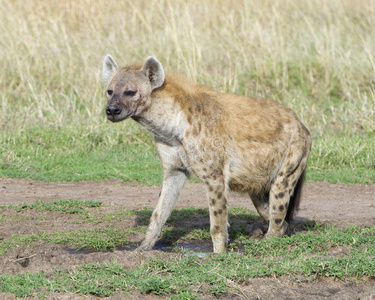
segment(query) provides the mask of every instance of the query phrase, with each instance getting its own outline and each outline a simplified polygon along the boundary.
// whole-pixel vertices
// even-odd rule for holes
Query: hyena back
[[[156,146],[161,159],[163,170],[163,184],[157,205],[151,217],[146,236],[138,249],[149,250],[154,246],[187,178],[192,172],[204,183],[207,189],[210,217],[210,228],[214,252],[221,252],[226,249],[228,238],[227,228],[228,218],[227,196],[229,190],[248,193],[259,214],[269,224],[267,235],[280,236],[284,234],[295,210],[298,208],[304,174],[311,147],[311,139],[308,131],[292,110],[268,99],[255,99],[237,95],[216,92],[205,86],[191,83],[171,73],[165,73],[162,65],[155,57],[149,57],[143,65],[135,65],[119,68],[111,56],[107,54],[103,63],[103,79],[107,86],[108,103],[106,109],[107,118],[114,123],[130,117],[154,134]]]

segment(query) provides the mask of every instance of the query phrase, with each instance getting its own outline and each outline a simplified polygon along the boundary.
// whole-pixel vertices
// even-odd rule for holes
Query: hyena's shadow
[[[289,235],[293,235],[299,233],[300,233],[314,229],[318,228],[322,226],[322,223],[317,220],[312,220],[302,217],[295,216],[289,226],[287,234]]]
[[[174,209],[164,226],[160,238],[156,244],[156,248],[158,248],[158,244],[162,244],[168,246],[178,245],[179,243],[183,243],[188,240],[206,240],[210,239],[210,228],[209,211],[205,208],[192,208]],[[135,223],[136,226],[148,226],[152,212],[151,210],[143,210],[136,212],[137,215]]]
[[[164,227],[160,238],[156,244],[156,249],[159,245],[174,246],[193,241],[197,243],[211,242],[210,233],[210,225],[209,212],[207,208],[191,208],[175,209],[173,210]],[[229,213],[229,226],[228,230],[230,242],[234,242],[241,237],[247,236],[251,239],[258,240],[264,238],[268,228],[267,224],[256,212],[248,211],[243,213],[239,212],[240,208],[233,208]],[[287,235],[293,235],[316,227],[319,223],[315,221],[300,217],[295,217],[288,228]],[[152,214],[152,210],[142,210],[136,212],[135,226],[148,226]]]

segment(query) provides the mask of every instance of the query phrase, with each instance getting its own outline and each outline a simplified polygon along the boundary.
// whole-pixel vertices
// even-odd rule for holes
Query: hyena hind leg
[[[209,203],[210,221],[210,231],[213,244],[214,253],[219,253],[225,251],[228,243],[228,216],[227,201],[225,189],[225,185],[219,180],[208,180],[205,182],[206,186],[208,199]]]
[[[249,193],[249,195],[259,215],[268,223],[269,221],[269,194],[257,194]]]
[[[303,167],[302,171],[294,170],[296,171],[286,177],[281,171],[275,183],[271,187],[269,202],[269,226],[267,236],[275,235],[276,236],[282,236],[286,231],[288,227],[288,222],[290,222],[293,216],[294,211],[298,209],[300,200],[305,171]]]

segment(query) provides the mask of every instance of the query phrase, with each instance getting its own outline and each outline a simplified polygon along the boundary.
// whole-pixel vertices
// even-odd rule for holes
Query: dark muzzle
[[[116,105],[108,105],[106,108],[106,115],[109,116],[115,117],[116,116],[120,114],[121,114],[122,110],[121,108]]]

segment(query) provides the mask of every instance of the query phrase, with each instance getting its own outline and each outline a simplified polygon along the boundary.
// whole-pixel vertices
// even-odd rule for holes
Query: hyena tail
[[[304,170],[299,178],[297,183],[295,187],[293,195],[290,198],[289,204],[287,212],[285,219],[288,223],[293,219],[294,214],[299,208],[302,192],[302,188],[305,178],[305,170]]]

